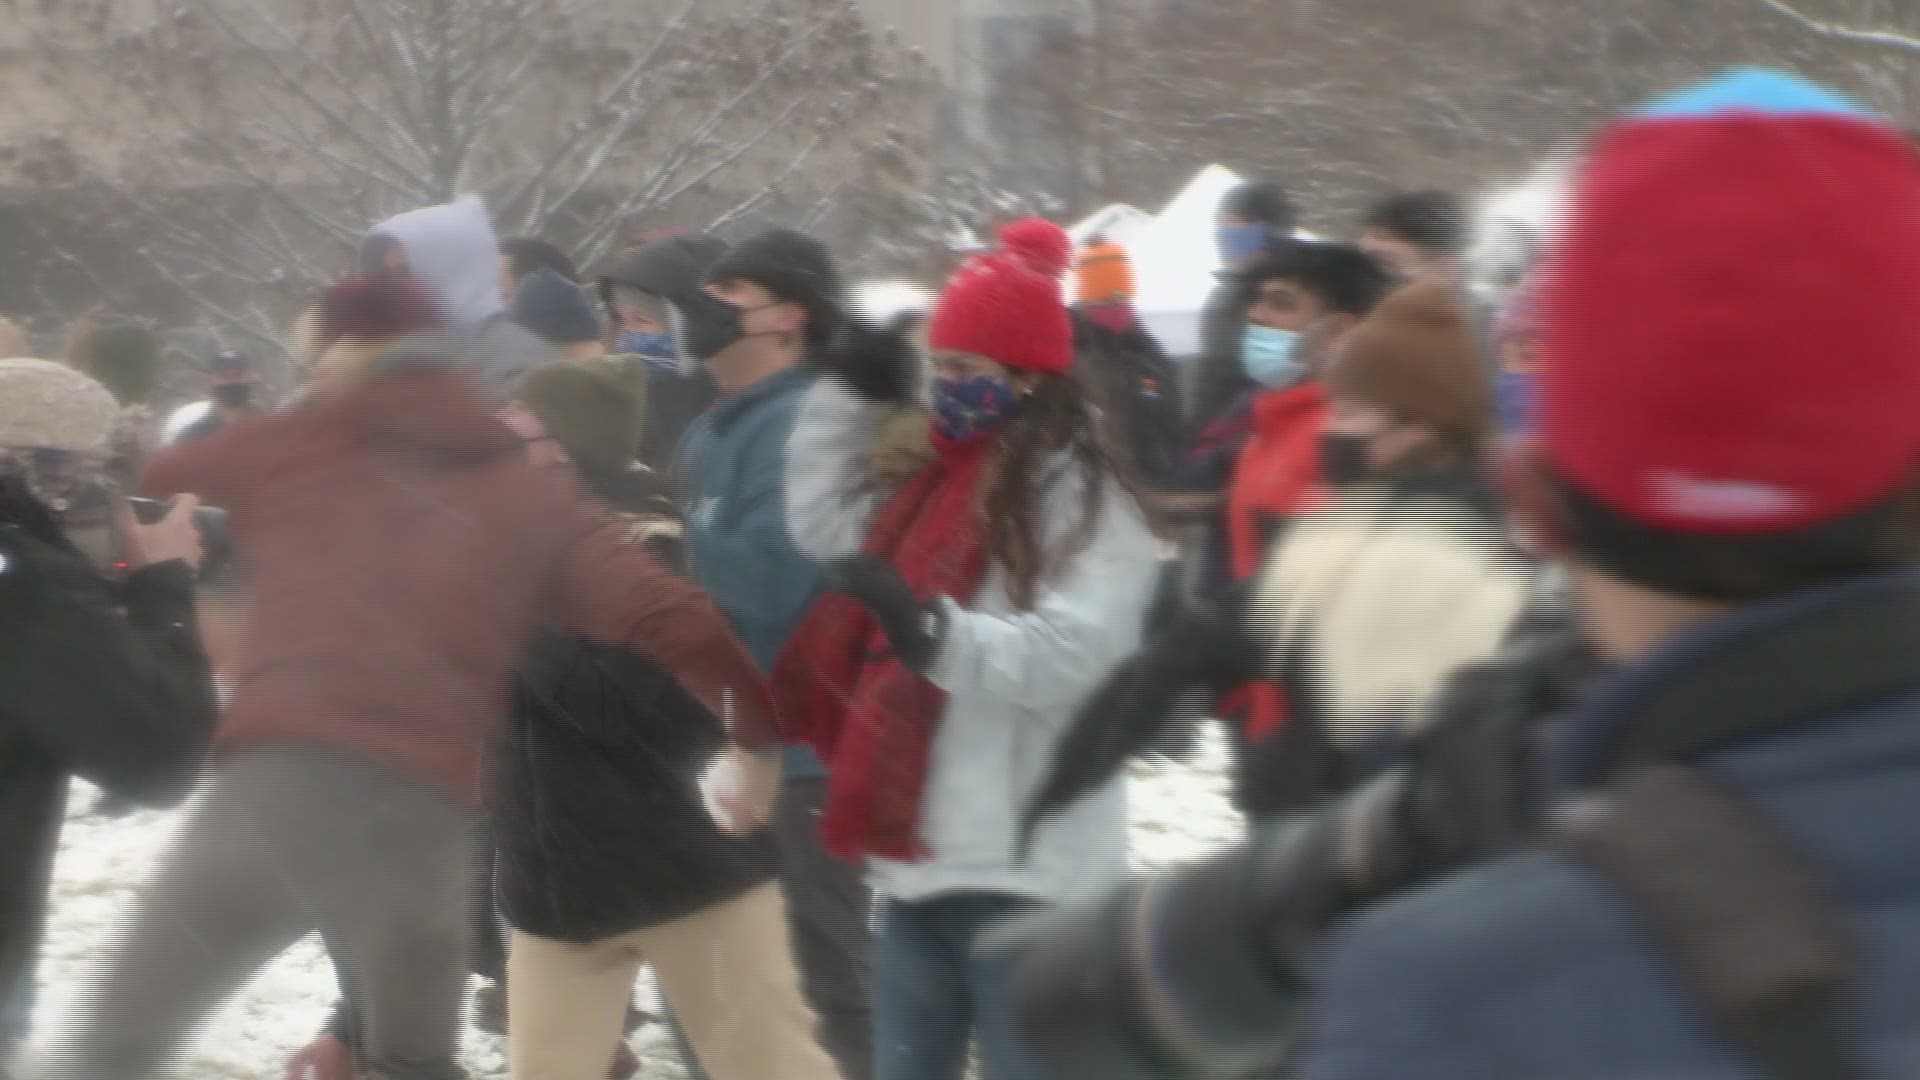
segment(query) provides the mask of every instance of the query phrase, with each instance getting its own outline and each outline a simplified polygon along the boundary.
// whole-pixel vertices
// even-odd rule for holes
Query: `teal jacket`
[[[686,526],[686,543],[692,579],[712,596],[764,673],[770,672],[776,658],[820,591],[817,566],[796,548],[788,523],[784,464],[799,402],[815,380],[809,369],[792,369],[769,377],[746,390],[720,398],[690,425],[676,455],[674,472]],[[823,777],[825,768],[810,748],[789,746],[786,765],[789,778]]]

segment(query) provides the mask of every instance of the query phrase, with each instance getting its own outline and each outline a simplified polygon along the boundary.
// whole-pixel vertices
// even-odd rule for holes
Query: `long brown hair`
[[[1056,573],[1091,544],[1109,483],[1137,497],[1137,488],[1111,447],[1089,394],[1075,376],[1048,374],[1033,385],[997,442],[981,485],[980,511],[984,517],[988,557],[1003,568],[1009,595],[1017,610],[1032,610],[1042,582]],[[1041,520],[1048,483],[1056,477],[1052,459],[1064,452],[1070,458],[1069,467],[1079,469],[1082,479],[1079,518],[1055,551],[1045,551],[1045,522]]]

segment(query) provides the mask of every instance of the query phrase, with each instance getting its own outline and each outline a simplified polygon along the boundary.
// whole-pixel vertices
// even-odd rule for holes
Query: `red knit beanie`
[[[1073,363],[1072,331],[1059,276],[1066,270],[1072,247],[1059,227],[1032,218],[1012,224],[1002,231],[1003,249],[972,258],[953,276],[937,305],[928,328],[928,348],[976,354],[1013,368],[1056,374],[1066,372]]]
[[[1663,102],[1616,128],[1599,144],[1577,189],[1567,232],[1550,258],[1542,295],[1543,453],[1565,481],[1612,512],[1649,529],[1678,535],[1760,537],[1794,533],[1864,510],[1892,495],[1920,465],[1920,161],[1898,131],[1824,89],[1772,72],[1740,72]]]
[[[1021,259],[1040,272],[1058,278],[1064,276],[1070,266],[1073,247],[1071,239],[1060,226],[1040,218],[1025,218],[1009,223],[999,231],[1003,249]]]

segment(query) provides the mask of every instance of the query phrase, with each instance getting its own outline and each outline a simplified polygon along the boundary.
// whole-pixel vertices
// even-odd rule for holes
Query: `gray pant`
[[[834,1060],[844,1080],[870,1080],[874,1071],[868,967],[871,903],[862,868],[835,858],[822,847],[820,820],[827,797],[827,778],[807,778],[788,781],[772,824],[781,860],[781,878],[786,897],[792,941],[805,995],[818,1018],[820,1043]]]
[[[260,968],[308,933],[318,929],[359,1013],[361,1073],[369,1080],[456,1080],[465,1074],[455,1063],[467,969],[472,814],[449,797],[377,764],[327,752],[287,750],[245,754],[216,766],[188,820],[114,943],[104,969],[35,1075],[44,1080],[146,1080],[175,1058],[199,1025]]]

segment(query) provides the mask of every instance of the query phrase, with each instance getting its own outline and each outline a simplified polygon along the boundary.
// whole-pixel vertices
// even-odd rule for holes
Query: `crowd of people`
[[[1034,218],[1007,223],[938,290],[850,285],[820,240],[782,227],[735,242],[695,231],[650,238],[589,278],[546,239],[499,239],[478,197],[381,222],[288,338],[299,389],[278,402],[246,354],[210,357],[203,404],[154,417],[155,340],[136,325],[90,327],[67,360],[0,359],[0,1075],[30,1080],[148,1080],[174,1061],[202,1023],[272,957],[317,932],[339,980],[338,1006],[285,1068],[288,1080],[454,1079],[465,1019],[504,1033],[515,1080],[631,1077],[635,978],[650,967],[687,1071],[714,1080],[1549,1077],[1887,1077],[1920,1074],[1920,870],[1899,838],[1920,786],[1920,522],[1912,519],[1920,427],[1920,154],[1892,122],[1787,73],[1739,70],[1660,100],[1596,133],[1576,171],[1567,220],[1518,288],[1492,296],[1465,280],[1470,216],[1455,195],[1412,190],[1380,200],[1340,239],[1304,237],[1282,184],[1243,183],[1218,208],[1219,272],[1195,357],[1170,358],[1138,316],[1127,248]],[[192,801],[69,1016],[34,1018],[37,949],[72,776],[119,804]],[[1187,754],[1212,721],[1224,727],[1246,840],[1159,876],[1130,876],[1125,775],[1133,759]]]

